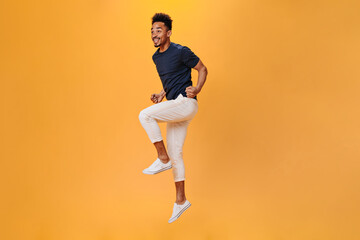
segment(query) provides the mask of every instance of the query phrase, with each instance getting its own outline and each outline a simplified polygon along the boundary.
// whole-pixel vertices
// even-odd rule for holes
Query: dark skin
[[[151,29],[151,37],[154,43],[154,47],[159,47],[159,51],[162,52],[166,51],[170,45],[170,37],[172,33],[163,22],[154,22]],[[196,87],[190,86],[185,89],[188,98],[193,98],[199,94],[206,80],[207,74],[207,69],[200,59],[197,65],[193,68],[198,71],[198,79]],[[181,204],[185,203],[186,199],[185,192],[185,185],[184,181],[175,182],[176,192],[176,203]],[[163,141],[155,142],[154,145],[158,153],[158,157],[163,163],[167,163],[170,159],[168,155]],[[151,95],[150,100],[156,104],[161,102],[167,93],[162,89],[159,93],[155,93]]]

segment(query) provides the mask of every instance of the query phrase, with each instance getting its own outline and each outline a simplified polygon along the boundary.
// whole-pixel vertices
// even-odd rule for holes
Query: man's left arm
[[[187,97],[192,98],[193,98],[200,92],[202,88],[205,83],[208,72],[206,67],[202,62],[200,59],[199,61],[195,67],[193,68],[196,69],[198,72],[198,79],[196,87],[190,86],[186,88],[186,91]]]

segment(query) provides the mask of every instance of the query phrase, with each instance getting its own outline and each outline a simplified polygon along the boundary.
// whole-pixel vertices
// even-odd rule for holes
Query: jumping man
[[[198,110],[197,96],[200,92],[206,80],[207,74],[207,69],[199,58],[188,47],[177,44],[170,41],[170,37],[172,33],[172,20],[169,15],[162,13],[156,13],[152,19],[151,37],[155,47],[159,49],[151,56],[155,64],[162,83],[163,89],[157,94],[155,93],[151,95],[150,99],[155,104],[141,111],[139,117],[141,123],[151,141],[154,145],[157,151],[158,157],[149,167],[142,171],[146,174],[156,174],[172,168],[173,176],[176,189],[176,197],[171,218],[169,219],[169,223],[174,221],[187,209],[191,206],[190,202],[186,199],[184,187],[185,185],[185,171],[182,151],[189,123],[194,117]],[[167,122],[167,150],[166,150],[158,123],[161,122]],[[198,79],[196,87],[192,87],[191,74],[192,67],[198,71]],[[161,102],[166,95],[167,101]]]

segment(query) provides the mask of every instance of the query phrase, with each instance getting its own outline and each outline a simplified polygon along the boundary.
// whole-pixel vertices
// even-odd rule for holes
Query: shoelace
[[[173,217],[179,214],[179,213],[182,209],[182,208],[186,206],[182,205],[178,205],[176,204],[173,209],[173,213],[171,217]]]
[[[161,160],[157,161],[155,161],[151,167],[152,168],[156,168],[156,167],[164,165],[165,164],[161,162]]]
[[[160,165],[160,162],[157,161],[153,163],[152,167],[156,167]]]

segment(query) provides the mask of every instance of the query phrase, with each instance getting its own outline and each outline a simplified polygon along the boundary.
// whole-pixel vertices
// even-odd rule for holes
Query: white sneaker
[[[161,162],[161,161],[158,157],[149,167],[143,170],[144,175],[145,174],[149,174],[151,175],[156,174],[161,172],[172,168],[172,165],[170,160],[165,164]]]
[[[180,205],[179,205],[176,203],[174,203],[173,212],[171,217],[168,222],[171,223],[178,219],[183,212],[191,206],[191,204],[187,199],[184,204]]]

